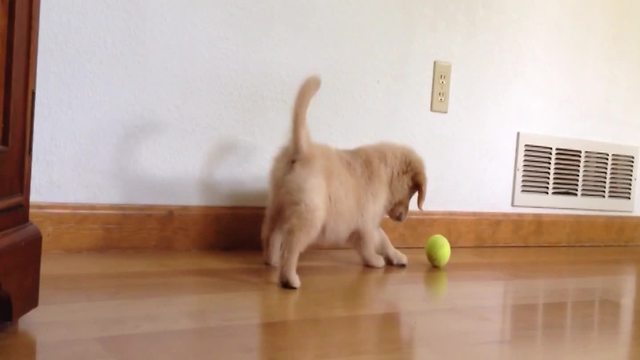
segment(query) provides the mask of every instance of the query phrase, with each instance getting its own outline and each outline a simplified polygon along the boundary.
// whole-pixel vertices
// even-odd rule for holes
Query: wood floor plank
[[[537,358],[588,359],[630,359],[640,357],[640,309],[638,271],[640,264],[640,248],[544,248],[456,249],[445,271],[430,269],[421,250],[407,250],[411,264],[406,268],[364,269],[354,251],[336,250],[313,251],[304,256],[299,267],[303,285],[298,292],[278,289],[276,271],[263,265],[258,252],[210,252],[120,251],[44,255],[40,307],[14,325],[0,331],[0,360],[8,359],[251,359],[395,359],[462,358],[520,359]]]

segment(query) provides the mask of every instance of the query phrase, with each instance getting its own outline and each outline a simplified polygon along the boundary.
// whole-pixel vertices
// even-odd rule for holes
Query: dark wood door
[[[41,250],[41,236],[38,230],[29,220],[33,113],[35,97],[35,82],[39,5],[39,0],[0,0],[0,104],[2,108],[0,115],[0,321],[13,321],[35,307],[38,302],[39,278]]]

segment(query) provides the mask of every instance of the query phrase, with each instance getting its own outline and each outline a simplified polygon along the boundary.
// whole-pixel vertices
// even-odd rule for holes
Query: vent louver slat
[[[609,154],[601,152],[585,151],[583,167],[583,171],[581,189],[582,196],[604,198],[607,196],[607,175],[609,168]]]
[[[525,145],[523,164],[522,187],[523,192],[531,193],[548,194],[549,192],[551,171],[552,153],[552,148],[532,145]]]
[[[611,167],[609,181],[609,197],[619,199],[632,199],[632,193],[633,177],[635,160],[633,156],[614,154],[612,154]]]
[[[555,158],[553,170],[553,179],[552,194],[557,195],[578,196],[579,190],[580,170],[580,166],[582,158],[582,154],[580,150],[567,149],[563,148],[557,148],[555,152]]]
[[[513,202],[514,206],[525,206],[617,211],[633,211],[638,170],[639,151],[637,147],[619,145],[585,140],[569,139],[529,134],[518,134],[518,155]]]

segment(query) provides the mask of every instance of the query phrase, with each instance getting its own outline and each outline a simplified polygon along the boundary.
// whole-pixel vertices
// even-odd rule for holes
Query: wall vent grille
[[[520,133],[518,137],[517,158],[513,202],[514,206],[560,208],[614,211],[633,211],[635,190],[638,168],[638,148],[614,144]]]

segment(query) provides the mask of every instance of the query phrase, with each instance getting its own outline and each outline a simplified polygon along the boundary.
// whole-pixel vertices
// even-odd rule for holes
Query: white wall
[[[288,136],[290,111],[296,89],[307,74],[319,73],[324,83],[310,110],[310,126],[314,139],[345,148],[386,139],[413,145],[426,160],[430,177],[429,210],[529,211],[510,207],[517,131],[522,131],[640,145],[640,3],[636,0],[478,1],[392,0],[209,0],[58,0],[42,2],[33,181],[33,201],[239,205],[262,205],[271,158]],[[435,58],[453,62],[450,114],[444,115],[428,112],[432,66]]]

